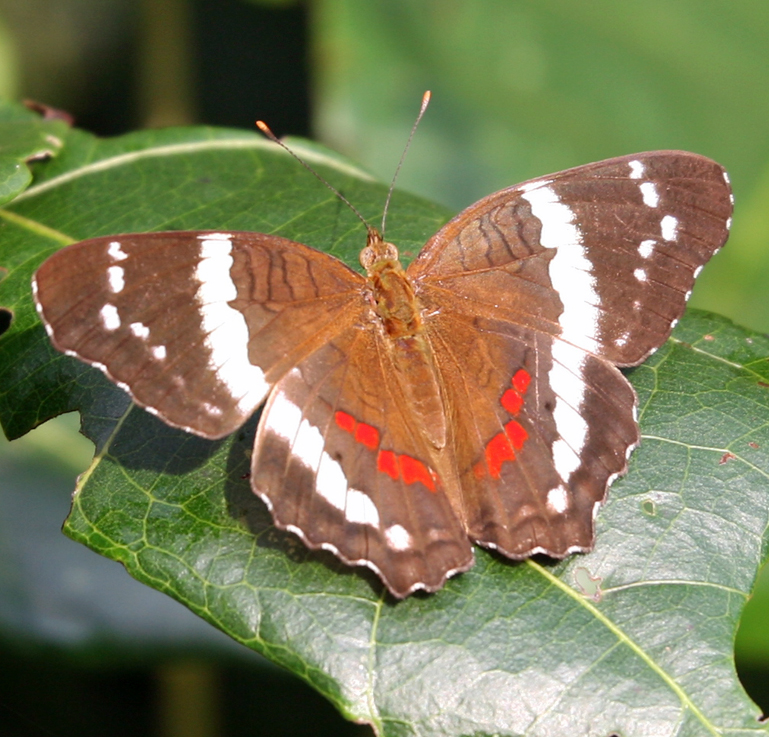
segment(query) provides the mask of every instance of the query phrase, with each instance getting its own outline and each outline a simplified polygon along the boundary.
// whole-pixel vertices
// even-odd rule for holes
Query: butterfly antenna
[[[332,192],[345,204],[347,205],[366,227],[369,234],[374,230],[372,227],[354,206],[340,192],[318,173],[298,155],[279,139],[274,134],[264,121],[257,120],[256,125],[267,137],[286,151]]]
[[[395,184],[417,128],[426,110],[431,98],[431,93],[428,89],[423,95],[420,111],[412,127],[410,134],[403,152],[394,174],[387,196],[383,212],[381,227],[382,238],[384,238],[386,225],[386,219]]]

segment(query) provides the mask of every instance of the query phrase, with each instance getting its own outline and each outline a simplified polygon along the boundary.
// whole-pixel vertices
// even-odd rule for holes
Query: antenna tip
[[[432,91],[428,90],[424,92],[422,100],[420,115],[423,114],[426,108],[430,101],[431,97],[431,92]]]
[[[272,133],[271,132],[271,131],[265,122],[261,120],[256,120],[255,124],[260,130],[266,134]]]

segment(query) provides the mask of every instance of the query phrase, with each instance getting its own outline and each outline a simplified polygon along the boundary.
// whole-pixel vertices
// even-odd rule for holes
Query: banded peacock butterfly
[[[100,369],[138,403],[170,425],[213,440],[236,431],[266,399],[253,450],[250,484],[271,510],[276,526],[295,532],[310,548],[330,549],[346,563],[371,567],[396,597],[439,589],[448,577],[473,566],[473,542],[519,560],[540,552],[558,559],[594,546],[594,516],[613,480],[626,472],[628,456],[639,442],[635,392],[618,368],[638,365],[665,341],[682,313],[698,272],[727,239],[733,203],[728,177],[720,165],[702,156],[680,151],[652,151],[581,166],[507,188],[479,200],[440,229],[405,270],[398,261],[398,250],[371,227],[360,257],[365,277],[330,255],[273,234],[222,231],[143,233],[94,238],[63,248],[42,264],[32,280],[38,312],[56,348]]]

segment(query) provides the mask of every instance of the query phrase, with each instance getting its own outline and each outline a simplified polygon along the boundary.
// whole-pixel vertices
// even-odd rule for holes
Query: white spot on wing
[[[547,495],[547,505],[550,510],[561,515],[568,508],[568,496],[566,490],[563,486],[558,486],[550,490]]]
[[[645,169],[644,165],[641,161],[637,160],[631,160],[628,164],[631,170],[630,174],[630,178],[635,179],[639,179],[644,175]]]
[[[679,223],[677,218],[671,215],[665,215],[660,222],[662,237],[667,241],[675,241],[677,237],[678,227]]]
[[[645,270],[640,268],[635,269],[633,273],[636,279],[641,282],[646,282],[648,278]]]
[[[245,414],[252,411],[264,398],[269,388],[261,369],[250,362],[248,354],[248,329],[243,314],[229,306],[228,302],[236,298],[237,291],[230,274],[233,261],[231,236],[224,233],[201,235],[200,261],[194,275],[200,284],[197,295],[206,345],[210,352],[209,366],[237,401],[239,409]]]
[[[217,232],[212,233],[205,233],[198,235],[198,239],[203,241],[212,240],[217,240],[230,242],[232,238],[232,233]]]
[[[316,478],[316,488],[320,496],[336,508],[344,513],[345,519],[349,522],[360,524],[367,524],[377,528],[379,524],[379,516],[378,511],[370,498],[363,492],[352,488],[348,488],[347,479],[339,463],[331,458],[328,453],[322,452]]]
[[[595,288],[595,281],[582,239],[582,235],[575,222],[575,214],[558,196],[551,187],[543,187],[521,195],[531,204],[532,212],[542,223],[541,242],[544,247],[557,249],[549,264],[549,273],[552,285],[557,290],[563,306],[559,321],[562,339],[553,339],[552,355],[553,363],[548,376],[549,383],[556,396],[553,417],[559,437],[552,445],[553,460],[557,472],[566,483],[580,464],[579,456],[587,440],[588,427],[580,412],[586,386],[581,376],[586,356],[580,348],[594,352],[598,350],[599,311],[600,299]]]
[[[108,254],[112,259],[116,261],[120,261],[128,258],[127,254],[123,251],[120,242],[116,241],[110,242],[107,250]]]
[[[267,426],[282,438],[292,444],[296,436],[301,420],[301,410],[282,393],[276,393],[272,402],[267,419]]]
[[[164,345],[159,345],[151,347],[151,352],[154,358],[158,360],[165,360],[167,353],[166,349]]]
[[[655,183],[646,181],[640,184],[640,189],[644,202],[648,207],[655,208],[659,205],[659,196]]]
[[[105,304],[100,311],[100,317],[105,328],[110,331],[116,330],[120,327],[121,323],[117,308],[111,304]]]
[[[389,545],[394,549],[400,551],[408,549],[412,543],[412,537],[408,531],[400,524],[393,524],[385,530],[385,537]]]
[[[638,248],[638,253],[642,258],[647,259],[652,255],[656,241],[648,239],[641,242]]]
[[[326,501],[339,510],[344,511],[348,493],[348,486],[347,479],[339,463],[331,458],[328,453],[321,451],[319,465],[312,467],[314,471],[317,467],[316,484],[317,491]],[[317,428],[313,428],[317,433],[322,443],[322,439]]]
[[[579,468],[580,462],[579,455],[573,450],[565,439],[559,438],[553,443],[552,450],[554,466],[559,475],[564,481],[568,481],[572,473]]]
[[[552,449],[554,466],[565,483],[580,464],[579,456],[587,440],[588,426],[580,411],[587,386],[582,377],[585,358],[584,352],[560,340],[553,340],[553,365],[548,376],[550,385],[556,395],[553,418],[560,437],[553,444]]]
[[[323,438],[318,428],[310,424],[306,418],[300,422],[297,434],[291,448],[294,455],[304,466],[313,471],[317,470],[319,475],[321,474],[319,467],[321,462],[321,458],[323,454],[324,442]],[[346,490],[346,480],[344,485]]]
[[[364,493],[355,489],[351,489],[347,490],[346,506],[344,509],[345,519],[350,522],[361,524],[367,524],[373,527],[379,527],[379,516],[378,511],[370,498]]]
[[[110,289],[113,293],[119,293],[125,288],[125,272],[123,268],[119,266],[112,266],[107,269],[108,280]]]
[[[359,490],[348,488],[348,482],[341,465],[324,450],[324,439],[319,429],[303,419],[300,409],[283,394],[277,394],[272,401],[267,419],[267,427],[289,443],[294,458],[307,468],[316,474],[316,490],[328,503],[344,513],[345,519],[353,523],[366,524],[376,527],[379,525],[379,516],[375,505],[367,495]]]
[[[129,327],[130,331],[137,337],[144,339],[148,337],[150,332],[147,326],[140,322],[130,323]]]
[[[569,206],[562,202],[555,191],[549,186],[543,186],[521,195],[531,204],[532,212],[541,222],[541,244],[546,248],[555,248],[555,254],[549,263],[549,273],[552,285],[557,291],[563,305],[563,311],[559,318],[563,339],[581,346],[589,351],[595,351],[599,347],[597,341],[600,300],[595,288],[595,282],[582,240],[582,235],[574,221],[576,216]]]

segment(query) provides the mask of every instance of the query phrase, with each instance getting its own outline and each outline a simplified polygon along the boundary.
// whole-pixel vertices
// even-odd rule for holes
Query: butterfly
[[[541,552],[556,559],[594,547],[594,518],[612,481],[627,471],[627,458],[639,442],[635,392],[618,368],[638,365],[665,341],[683,311],[698,272],[727,239],[734,202],[723,167],[697,154],[657,150],[594,163],[515,185],[479,200],[442,227],[404,270],[396,248],[371,227],[360,257],[365,276],[327,254],[275,235],[224,231],[144,233],[91,238],[58,251],[39,267],[32,282],[38,312],[55,347],[100,369],[139,404],[168,424],[212,440],[236,431],[266,399],[254,444],[250,482],[280,528],[296,533],[310,548],[330,550],[348,564],[373,568],[393,595],[402,598],[419,589],[436,592],[449,577],[473,566],[473,543],[518,560]]]

